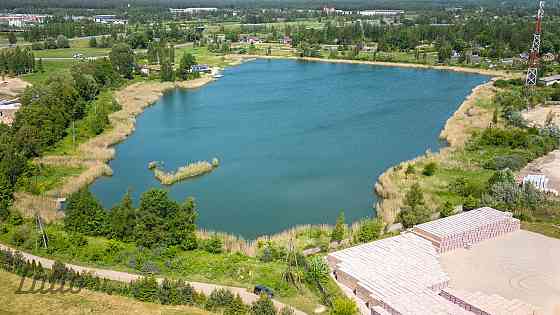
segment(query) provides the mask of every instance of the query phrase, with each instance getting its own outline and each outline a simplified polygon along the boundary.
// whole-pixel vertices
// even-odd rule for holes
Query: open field
[[[545,314],[552,315],[560,314],[560,267],[557,263],[560,259],[560,240],[554,239],[531,232],[520,230],[478,244],[469,249],[459,249],[443,254],[441,260],[444,268],[451,278],[450,286],[454,288],[473,292],[480,291],[486,294],[497,294],[508,299],[518,299],[540,307]]]
[[[110,295],[83,290],[77,294],[64,293],[48,294],[15,294],[20,282],[21,278],[13,274],[0,270],[0,313],[12,315],[27,314],[41,314],[45,315],[64,314],[72,315],[76,314],[149,314],[172,315],[176,314],[201,315],[210,315],[210,312],[192,307],[186,306],[166,306],[150,303],[139,302],[130,298]],[[28,285],[22,288],[28,288]]]
[[[36,58],[72,58],[75,53],[83,54],[84,58],[91,57],[108,56],[110,52],[110,49],[102,48],[97,48],[81,47],[79,48],[68,48],[54,49],[38,50],[34,50],[33,52]]]
[[[51,75],[59,73],[69,72],[70,67],[75,63],[80,61],[70,59],[66,59],[62,60],[42,60],[44,72],[37,72],[23,75],[21,78],[26,81],[32,84],[35,84],[43,82]]]

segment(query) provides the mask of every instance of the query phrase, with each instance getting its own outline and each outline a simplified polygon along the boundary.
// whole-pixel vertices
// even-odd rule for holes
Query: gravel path
[[[67,267],[72,269],[81,273],[85,272],[89,272],[101,278],[104,278],[116,281],[126,282],[130,282],[139,278],[140,276],[136,274],[128,273],[105,269],[101,269],[89,267],[85,267],[71,264],[66,264]],[[246,304],[250,304],[257,300],[259,297],[251,292],[249,292],[244,288],[226,286],[189,281],[189,284],[198,291],[202,292],[206,295],[209,295],[214,289],[224,288],[235,294],[239,294],[242,299]],[[51,268],[54,263],[54,260],[49,259],[37,256],[27,253],[19,251],[26,259],[30,261],[34,260],[41,263],[42,266],[46,268]],[[285,306],[283,303],[273,300],[275,305],[278,310]],[[13,248],[0,244],[0,249],[15,251]],[[296,315],[307,315],[304,312],[294,309]],[[157,278],[161,282],[164,278]]]

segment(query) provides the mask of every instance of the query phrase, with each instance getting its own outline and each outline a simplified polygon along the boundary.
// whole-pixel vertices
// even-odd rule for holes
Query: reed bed
[[[57,204],[56,199],[46,196],[39,196],[28,193],[21,192],[17,192],[15,195],[13,207],[16,209],[18,209],[21,214],[26,217],[32,217],[36,214],[38,214],[47,222],[51,222],[58,219],[62,218],[63,214],[57,210],[58,205]]]
[[[322,224],[306,224],[293,227],[274,234],[260,236],[253,240],[247,240],[239,236],[233,234],[202,229],[197,231],[197,235],[201,240],[209,239],[213,237],[217,237],[222,240],[224,250],[228,252],[239,252],[252,257],[257,256],[260,248],[268,243],[272,243],[278,246],[287,248],[291,244],[295,245],[298,250],[301,250],[318,246],[317,242],[319,241],[318,235],[327,240],[330,240],[330,235],[334,229],[334,225]],[[356,234],[361,228],[363,221],[358,221],[348,226],[346,233],[346,238],[340,245],[344,246],[350,244]]]
[[[177,182],[191,178],[197,177],[203,175],[212,171],[218,167],[219,163],[218,159],[214,158],[211,163],[207,161],[201,161],[190,163],[177,169],[177,171],[173,172],[166,172],[159,168],[155,162],[150,162],[148,166],[154,173],[155,178],[159,180],[163,185],[171,185]]]

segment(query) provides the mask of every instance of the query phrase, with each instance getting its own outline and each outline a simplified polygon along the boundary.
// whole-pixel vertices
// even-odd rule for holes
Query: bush
[[[431,176],[435,174],[437,168],[437,164],[434,162],[429,162],[424,168],[422,172],[423,175],[427,176]]]
[[[440,211],[440,217],[443,218],[453,215],[455,210],[452,204],[448,201],[444,204],[444,205]]]
[[[337,241],[339,242],[343,240],[346,229],[345,219],[343,210],[342,210],[337,218],[336,224],[331,234],[331,241]]]
[[[359,314],[358,312],[358,308],[354,301],[352,299],[344,297],[339,297],[334,300],[333,303],[330,313],[332,315],[355,315]]]
[[[223,243],[221,239],[217,236],[213,236],[209,239],[204,241],[204,245],[203,246],[204,250],[210,253],[214,254],[218,254],[223,252]]]
[[[206,302],[205,308],[209,310],[214,310],[226,307],[232,303],[235,297],[230,291],[223,288],[219,288],[221,289],[216,289],[212,291]]]
[[[31,49],[34,50],[41,50],[45,49],[45,46],[43,42],[36,42],[32,43]]]
[[[12,236],[11,240],[14,245],[18,246],[22,246],[30,237],[31,232],[31,228],[30,227],[26,225],[22,225],[17,227],[12,235]]]
[[[516,171],[521,169],[526,165],[527,161],[523,156],[516,154],[511,154],[513,155],[497,156],[490,160],[484,163],[483,167],[487,169],[498,170],[508,169]]]
[[[251,305],[250,314],[255,315],[276,315],[277,311],[272,301],[269,297],[265,295],[261,295],[260,298]]]
[[[313,285],[320,284],[320,285],[324,284],[328,281],[329,275],[329,268],[327,264],[324,259],[320,256],[315,256],[310,258],[307,264],[308,266],[307,271],[306,269],[305,275],[306,281]]]
[[[378,239],[380,235],[383,228],[383,222],[377,219],[366,219],[361,222],[357,233],[354,237],[354,243],[363,243],[372,241]]]
[[[157,282],[155,278],[151,276],[147,276],[149,277],[144,277],[136,281],[131,284],[132,288],[132,296],[141,301],[148,302],[158,302],[159,287]]]

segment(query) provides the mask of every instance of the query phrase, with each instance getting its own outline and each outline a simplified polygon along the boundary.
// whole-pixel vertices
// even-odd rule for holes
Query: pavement
[[[89,267],[85,267],[71,264],[65,264],[67,268],[70,268],[81,273],[88,272],[101,278],[128,283],[141,277],[140,275],[106,269],[101,269]],[[188,283],[197,291],[202,292],[206,295],[209,295],[213,290],[222,288],[228,290],[234,294],[239,294],[244,303],[250,304],[259,299],[259,296],[256,295],[244,288],[235,287],[189,281]],[[17,251],[21,253],[26,260],[31,261],[40,262],[43,267],[47,268],[51,268],[55,261],[53,260],[37,256],[17,250],[7,246],[0,244],[0,249],[5,250]],[[278,311],[286,305],[276,300],[272,300]],[[305,313],[292,307],[294,310],[296,315],[307,315]],[[157,278],[158,282],[163,281],[163,278]]]
[[[480,291],[486,294],[497,294],[507,299],[517,299],[541,308],[542,314],[553,315],[560,315],[560,252],[560,240],[551,238],[532,232],[521,230],[512,233],[508,233],[494,239],[484,241],[469,249],[459,249],[445,253],[441,257],[441,262],[444,269],[450,276],[450,286],[454,288],[473,292]]]

